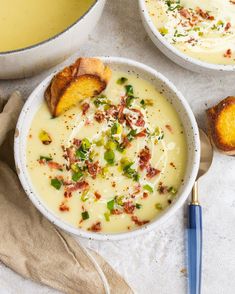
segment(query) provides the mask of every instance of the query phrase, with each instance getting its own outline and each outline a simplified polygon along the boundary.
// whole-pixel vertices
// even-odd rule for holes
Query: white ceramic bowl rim
[[[152,68],[146,65],[133,60],[117,57],[97,57],[105,63],[114,63],[124,65],[130,67],[134,67],[147,73],[159,80],[167,87],[174,92],[188,116],[191,126],[191,132],[193,135],[196,151],[194,151],[194,156],[190,174],[187,184],[184,185],[184,190],[174,203],[166,210],[162,214],[162,215],[144,226],[138,228],[138,229],[122,233],[95,233],[76,228],[62,220],[47,208],[41,201],[39,197],[35,193],[31,192],[30,186],[31,186],[30,180],[26,177],[27,171],[26,165],[22,158],[21,143],[21,130],[26,116],[32,102],[37,94],[39,88],[46,85],[51,80],[52,76],[51,75],[41,82],[28,98],[22,110],[17,123],[16,130],[19,130],[19,135],[15,136],[14,147],[14,152],[16,167],[19,171],[18,175],[22,185],[28,196],[33,203],[41,213],[45,216],[53,223],[64,230],[78,236],[96,240],[121,240],[136,236],[154,229],[158,227],[162,223],[179,208],[182,206],[190,193],[198,172],[200,156],[200,144],[198,127],[195,118],[191,109],[184,97],[168,79]]]
[[[99,0],[95,0],[95,1],[84,14],[81,15],[77,20],[67,27],[61,32],[45,40],[30,46],[29,46],[14,50],[11,50],[3,52],[0,51],[0,57],[2,54],[2,56],[11,54],[18,53],[32,49],[36,47],[38,47],[51,41],[57,38],[61,35],[68,31],[73,27],[79,22],[83,20],[90,11],[94,9],[94,8],[97,4]]]
[[[150,29],[153,35],[157,38],[158,38],[161,43],[176,55],[181,58],[195,65],[202,67],[206,69],[217,71],[225,71],[229,72],[231,71],[235,71],[235,65],[231,65],[215,64],[207,62],[201,61],[198,59],[191,57],[190,56],[183,53],[175,47],[168,42],[160,33],[157,29],[152,20],[145,3],[145,0],[139,0],[139,6]]]

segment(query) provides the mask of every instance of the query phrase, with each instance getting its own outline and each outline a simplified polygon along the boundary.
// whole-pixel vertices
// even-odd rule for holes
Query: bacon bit
[[[214,20],[214,16],[210,16],[208,12],[202,10],[202,9],[198,7],[197,6],[196,11],[203,19]]]
[[[79,139],[74,138],[73,140],[73,144],[78,148],[81,146],[81,142],[83,142]]]
[[[230,0],[230,3],[235,4],[235,0]]]
[[[187,39],[187,43],[189,43],[189,44],[193,42],[194,40],[195,42],[195,38],[191,37],[188,41]]]
[[[231,27],[231,23],[229,22],[228,21],[225,27],[225,31],[228,31]]]
[[[145,148],[140,151],[139,158],[139,165],[141,170],[144,170],[142,169],[147,168],[149,161],[151,158],[150,150],[146,145]]]
[[[165,124],[166,129],[171,133],[173,133],[173,131],[172,126],[167,124],[166,126]]]
[[[123,111],[124,111],[125,106],[124,105],[120,105],[118,108],[118,119],[119,123],[123,124],[122,123],[124,122],[125,118]]]
[[[141,111],[137,109],[130,109],[130,111],[131,111],[138,114],[137,120],[134,115],[130,113],[127,113],[125,117],[126,117],[126,120],[128,124],[132,129],[133,127],[133,125],[140,127],[144,127],[145,123],[143,115]]]
[[[158,188],[158,192],[161,194],[167,194],[168,192],[168,187],[163,185],[162,181],[161,183],[160,181]]]
[[[72,197],[72,193],[70,192],[65,191],[64,193],[64,197],[67,198],[71,198]]]
[[[96,191],[94,194],[96,199],[97,200],[98,200],[102,197],[101,194]]]
[[[135,209],[135,206],[132,202],[128,201],[129,202],[125,202],[123,206],[125,213],[130,214],[132,214]]]
[[[138,184],[134,186],[134,190],[133,194],[138,194],[141,190],[141,186],[142,185]]]
[[[49,167],[49,168],[58,170],[62,171],[63,170],[63,166],[60,164],[56,162],[50,161],[48,161],[47,164]]]
[[[115,105],[111,105],[110,107],[106,112],[106,114],[109,116],[113,116],[111,117],[117,118],[118,114],[118,110],[116,106]]]
[[[70,165],[74,163],[75,162],[76,162],[75,150],[74,147],[70,146],[72,147],[66,148],[66,155],[65,155],[69,161]]]
[[[101,111],[97,110],[99,111],[96,111],[94,115],[94,119],[99,123],[103,122],[105,118],[105,114]]]
[[[189,9],[183,8],[181,10],[180,8],[180,12],[179,10],[180,15],[188,19],[190,19],[190,14],[188,10]]]
[[[137,216],[132,216],[131,218],[134,223],[139,226],[141,226],[148,223],[150,222],[147,220],[140,221]]]
[[[160,173],[160,170],[159,170],[155,168],[150,166],[150,164],[147,168],[147,172],[146,176],[149,178],[153,178],[154,177]]]
[[[232,50],[231,49],[227,49],[227,50],[224,55],[224,57],[229,58],[231,58],[232,52]]]
[[[94,162],[94,163],[88,161],[84,162],[87,164],[88,172],[91,176],[94,180],[95,179],[97,175],[100,171],[101,169],[99,165],[99,161]]]
[[[68,205],[64,202],[62,202],[59,207],[60,211],[64,211],[62,212],[66,211],[69,211],[70,209]]]
[[[145,199],[150,195],[146,192],[143,193],[143,198]]]
[[[123,213],[122,211],[117,209],[113,209],[111,212],[111,214],[115,215],[119,215]]]
[[[123,139],[122,144],[124,148],[126,148],[130,146],[131,146],[131,144],[127,137],[128,136],[123,136]]]
[[[135,135],[135,137],[146,137],[147,133],[146,129],[143,130]]]
[[[112,187],[116,187],[116,182],[113,182],[111,183]]]
[[[80,190],[85,191],[83,190],[88,190],[89,186],[89,184],[85,181],[80,181],[76,183],[73,185],[69,185],[71,186],[66,187],[66,191],[67,193],[71,193],[75,191]]]
[[[101,222],[98,222],[94,224],[88,229],[94,232],[98,232],[101,231]]]
[[[82,115],[85,115],[89,109],[90,107],[89,103],[85,103],[87,102],[83,103],[81,106],[82,110]]]
[[[92,125],[92,122],[88,119],[87,118],[84,124],[85,126],[89,126]]]

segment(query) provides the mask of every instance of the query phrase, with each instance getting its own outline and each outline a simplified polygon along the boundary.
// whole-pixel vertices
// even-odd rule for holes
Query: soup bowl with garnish
[[[9,1],[2,1],[1,5],[0,14],[0,79],[8,79],[23,78],[32,76],[61,62],[78,50],[81,45],[85,42],[89,34],[96,25],[102,13],[105,4],[105,0],[45,0],[36,1],[26,0],[13,0]]]
[[[144,26],[149,36],[157,47],[168,57],[173,61],[181,66],[193,71],[201,73],[223,73],[235,71],[235,23],[234,19],[235,11],[235,1],[225,0],[219,0],[215,1],[205,0],[196,1],[192,0],[139,0],[139,4],[140,12]]]
[[[190,193],[198,171],[200,148],[197,123],[188,104],[182,95],[170,81],[157,71],[141,63],[129,59],[114,57],[103,57],[99,58],[80,58],[72,65],[45,79],[31,94],[24,106],[17,124],[14,149],[17,172],[22,185],[29,198],[39,211],[53,223],[66,231],[82,237],[100,240],[119,240],[135,236],[160,227],[163,222],[182,206]]]

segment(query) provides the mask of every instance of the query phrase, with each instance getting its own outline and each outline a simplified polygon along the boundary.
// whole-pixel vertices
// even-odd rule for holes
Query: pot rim
[[[11,50],[3,52],[0,51],[0,57],[2,56],[19,53],[31,50],[32,49],[40,46],[50,42],[51,41],[58,38],[59,37],[63,34],[70,30],[73,27],[85,18],[98,4],[98,3],[103,0],[95,0],[95,1],[84,14],[79,17],[78,19],[65,29],[61,32],[45,40],[30,46],[21,48],[19,49]]]

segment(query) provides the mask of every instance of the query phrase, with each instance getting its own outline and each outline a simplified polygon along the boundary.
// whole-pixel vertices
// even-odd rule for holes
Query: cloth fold
[[[23,190],[16,174],[13,155],[13,149],[14,131],[18,116],[23,105],[23,101],[19,92],[14,92],[6,104],[0,98],[0,213],[1,217],[0,228],[0,261],[10,268],[18,273],[22,276],[69,294],[81,293],[92,294],[114,293],[115,294],[128,294],[133,292],[121,276],[113,270],[111,266],[100,256],[96,253],[90,250],[83,248],[73,237],[56,227],[40,214],[32,204]]]

